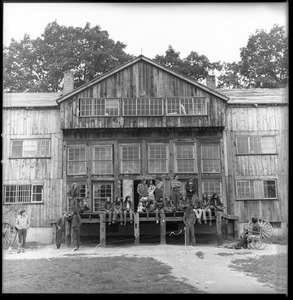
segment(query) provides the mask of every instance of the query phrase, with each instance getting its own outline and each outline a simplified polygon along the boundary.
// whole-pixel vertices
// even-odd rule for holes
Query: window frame
[[[187,173],[185,174],[189,174],[198,173],[197,156],[197,146],[195,142],[191,142],[185,141],[187,142],[174,142],[174,167],[175,173],[182,174]],[[185,159],[183,158],[179,159],[180,161],[184,161],[193,160],[193,171],[187,171],[189,172],[183,171],[179,171],[178,166],[178,161],[177,155],[178,157],[178,151],[177,146],[186,146],[184,145],[191,146],[192,144],[193,148],[193,159]]]
[[[38,158],[42,159],[51,158],[51,138],[12,138],[10,141],[10,158],[13,159],[33,159]],[[24,153],[24,142],[28,142],[29,141],[33,141],[37,143],[36,146],[36,154],[33,156],[23,155]],[[13,148],[18,146],[13,146],[14,141],[15,142],[19,142],[21,141],[22,142],[21,149],[22,154],[21,155],[23,156],[18,156],[14,155],[15,150]],[[48,142],[46,150],[46,155],[39,155],[40,153],[38,152],[42,152],[41,149],[38,149],[38,143],[44,141]]]
[[[164,98],[160,97],[143,97],[139,98],[135,97],[132,97],[128,98],[122,98],[122,105],[123,117],[144,116],[156,116],[154,117],[160,116],[164,116]],[[142,113],[140,113],[139,106],[138,102],[140,101],[148,101],[148,112]],[[158,103],[157,107],[158,107],[162,107],[158,113],[155,113],[155,109],[156,107],[152,106],[155,102],[155,101],[156,101],[160,100],[161,102],[162,103]],[[127,108],[128,110],[128,106],[133,108],[134,109],[130,111],[133,113],[126,113]],[[134,104],[129,104],[125,103],[128,101],[132,101],[136,103]],[[154,101],[152,104],[150,101]],[[135,112],[133,112],[134,110],[135,108]]]
[[[236,137],[236,155],[240,156],[243,155],[277,155],[276,135],[239,135],[237,136]],[[269,138],[273,138],[274,142],[274,148],[275,148],[273,152],[264,152],[264,145],[262,139],[265,138]],[[247,138],[247,144],[248,152],[246,153],[239,153],[239,143],[238,139],[240,138]],[[257,142],[259,146],[260,151],[258,152],[251,152],[251,139],[253,138],[257,138],[258,140]]]
[[[79,100],[79,111],[78,116],[81,117],[116,117],[120,115],[120,103],[119,98],[94,97],[80,97]],[[107,102],[109,102],[108,105],[109,105],[110,101],[117,101],[116,105],[118,106],[113,109],[117,110],[117,114],[109,114],[109,111],[107,112]],[[103,101],[104,102],[100,104],[101,107],[104,106],[104,114],[100,114],[94,112],[96,111],[100,111],[95,107],[97,106],[99,101]],[[88,111],[82,107],[82,102],[85,101],[89,101],[89,104],[86,106],[90,109]],[[84,114],[84,112],[88,112],[88,114]]]
[[[201,165],[201,172],[204,174],[220,174],[222,173],[221,166],[221,150],[220,143],[214,143],[210,142],[212,143],[202,143],[200,146]],[[203,147],[207,147],[208,146],[217,146],[218,148],[218,150],[219,158],[215,159],[216,158],[203,158]],[[219,171],[212,172],[208,171],[204,171],[203,161],[218,161],[219,165]]]
[[[205,96],[195,97],[191,96],[189,97],[170,97],[166,98],[166,115],[169,116],[207,116],[207,99]],[[200,113],[198,108],[195,108],[196,105],[199,106],[199,103],[196,103],[196,100],[202,100],[204,101],[203,106],[204,108],[202,113]],[[191,100],[192,108],[192,112],[190,115],[186,110],[185,105],[189,104],[184,102],[188,101]],[[174,112],[172,108],[173,103],[174,101],[176,105],[176,100],[178,100],[178,106],[179,112]]]
[[[101,205],[100,204],[101,209],[97,209],[96,211],[96,201],[105,201],[107,197],[107,194],[104,198],[102,197],[95,196],[95,188],[96,186],[109,185],[111,186],[111,198],[114,203],[114,182],[110,181],[93,181],[92,184],[92,202],[93,200],[92,207],[92,211],[94,212],[98,212],[102,210],[103,210],[104,207]]]
[[[80,145],[68,145],[67,148],[67,155],[66,159],[67,165],[67,174],[68,176],[85,175],[87,174],[87,146],[82,144]],[[85,158],[84,160],[80,160],[74,161],[76,160],[69,161],[69,149],[84,148],[85,152]],[[70,166],[69,163],[71,162],[84,162],[85,169],[84,173],[70,173],[69,170]]]
[[[165,143],[148,143],[147,151],[148,153],[147,165],[148,173],[153,174],[164,174],[169,172],[169,144]],[[166,152],[166,158],[164,159],[151,159],[150,156],[150,147],[152,146],[165,146]],[[166,170],[164,173],[161,169],[159,172],[152,172],[150,169],[150,162],[153,161],[159,161],[157,160],[162,161],[160,160],[165,160],[166,162]]]
[[[4,184],[4,191],[3,204],[35,204],[44,203],[44,184],[38,183],[34,183],[36,184]],[[31,200],[29,201],[18,201],[6,202],[7,196],[6,198],[7,192],[6,188],[9,187],[16,187],[16,191],[12,191],[14,195],[13,196],[14,198],[18,197],[21,197],[16,194],[20,193],[19,188],[20,186],[25,187],[23,186],[28,186],[30,195],[29,196]],[[34,192],[34,187],[39,187],[37,186],[41,186],[42,190],[41,193],[38,193]],[[41,200],[39,201],[33,201],[35,195],[41,195]]]
[[[277,179],[265,178],[267,179],[241,179],[235,180],[235,199],[236,201],[249,200],[278,200],[278,198]],[[238,192],[237,183],[241,183],[239,182],[248,182],[252,183],[253,195],[255,197],[250,197],[240,198]],[[274,181],[275,183],[275,193],[276,197],[265,197],[265,182],[269,182],[267,181]]]
[[[120,173],[123,174],[140,174],[142,166],[141,167],[142,162],[141,151],[141,144],[139,143],[122,143],[124,144],[119,144],[119,149],[120,167]],[[123,159],[123,147],[127,147],[129,146],[138,146],[138,153],[139,157],[138,162],[139,162],[138,167],[138,171],[136,172],[125,172],[123,169],[123,162],[126,161],[135,161],[137,160]]]
[[[220,196],[218,197],[222,197],[223,194],[222,181],[218,180],[207,180],[203,179],[202,182],[202,194],[205,193],[207,193],[209,197],[211,197],[213,193],[216,193]],[[204,184],[213,184],[215,183],[219,183],[220,185],[220,192],[214,191],[210,194],[208,193],[211,191],[205,191],[205,190]]]
[[[114,157],[113,144],[102,144],[98,145],[92,145],[92,174],[99,175],[113,175],[114,173]],[[111,160],[99,160],[95,159],[95,149],[98,148],[104,148],[102,147],[107,148],[111,148]],[[99,162],[103,161],[107,162],[111,162],[111,170],[110,172],[100,173],[96,172],[95,166],[95,162],[97,161]]]

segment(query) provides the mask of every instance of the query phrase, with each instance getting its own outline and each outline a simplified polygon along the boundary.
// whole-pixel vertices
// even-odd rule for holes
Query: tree
[[[205,55],[200,55],[196,52],[192,51],[186,58],[182,59],[180,57],[180,52],[176,52],[170,44],[164,55],[156,55],[154,61],[174,71],[179,73],[192,79],[197,80],[205,79],[209,72],[221,68],[220,63],[218,62],[211,63]]]
[[[90,23],[86,23],[85,28],[60,26],[54,21],[46,26],[44,33],[37,40],[32,40],[26,35],[23,40],[19,42],[12,40],[10,46],[4,49],[3,87],[6,92],[22,92],[26,91],[35,92],[55,92],[60,91],[64,72],[69,70],[73,71],[76,88],[100,75],[133,58],[124,52],[126,45],[119,41],[115,42],[109,38],[108,31],[102,31],[99,26],[91,28]]]
[[[250,82],[254,82],[256,87],[277,87],[286,86],[288,82],[288,39],[285,35],[284,26],[280,26],[275,24],[268,34],[264,29],[256,30],[255,34],[250,36],[246,47],[240,48],[241,64],[240,73],[249,79]]]

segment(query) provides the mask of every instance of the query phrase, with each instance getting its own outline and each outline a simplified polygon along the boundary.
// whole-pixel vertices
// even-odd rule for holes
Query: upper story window
[[[219,144],[208,144],[204,145],[201,145],[201,154],[202,172],[205,173],[220,173],[220,148]]]
[[[164,112],[163,107],[163,99],[161,98],[123,98],[123,115],[126,116],[162,116]]]
[[[276,180],[237,180],[236,183],[236,199],[240,200],[261,199],[277,199],[277,189]]]
[[[149,173],[167,173],[168,171],[168,159],[169,155],[168,150],[168,146],[165,144],[149,144],[148,147],[148,169]]]
[[[112,174],[113,172],[113,154],[112,145],[101,145],[97,146],[93,146],[93,173],[96,174]]]
[[[204,97],[179,97],[177,98],[167,98],[167,115],[207,115],[206,98]]]
[[[275,154],[277,153],[276,146],[275,136],[237,136],[236,139],[237,150],[237,154]]]
[[[43,185],[26,184],[24,185],[5,185],[4,188],[4,203],[31,203],[31,202],[35,203],[42,202],[43,200]]]
[[[120,145],[120,153],[121,169],[121,173],[128,174],[140,174],[141,167],[140,144],[123,144],[125,145]]]
[[[69,146],[68,148],[67,167],[67,174],[70,175],[82,175],[86,174],[86,147],[84,146]]]
[[[210,181],[203,181],[202,184],[202,193],[207,193],[208,196],[211,197],[213,193],[217,193],[220,197],[222,194],[222,183],[219,181],[214,181],[208,180]]]
[[[80,116],[118,116],[119,114],[119,99],[115,98],[80,98],[79,101],[79,108]]]
[[[189,143],[180,144],[176,143],[175,146],[175,172],[178,173],[192,173],[197,172],[196,153],[195,144],[193,143]]]
[[[50,157],[50,139],[14,139],[16,140],[11,140],[11,157],[14,158],[24,158],[45,157]]]

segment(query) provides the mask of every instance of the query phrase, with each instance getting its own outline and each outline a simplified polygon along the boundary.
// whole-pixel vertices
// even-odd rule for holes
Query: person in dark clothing
[[[180,198],[178,207],[178,211],[186,211],[187,208],[192,206],[190,204],[190,203],[186,196],[184,195],[183,194]]]
[[[106,199],[106,200],[104,204],[105,216],[105,221],[106,219],[106,212],[109,215],[108,220],[108,225],[111,225],[112,218],[113,208],[113,203],[111,199],[112,198],[108,196]]]
[[[210,209],[213,211],[219,211],[223,212],[225,208],[224,204],[221,201],[217,193],[213,193],[213,194],[210,200]]]
[[[196,219],[195,215],[191,206],[189,206],[186,210],[183,217],[183,221],[186,227],[185,231],[186,237],[186,244],[189,245],[190,245],[190,238],[191,240],[191,245],[194,246],[196,245],[195,234],[194,226]]]
[[[196,181],[191,177],[190,177],[188,182],[185,185],[186,195],[188,200],[191,201],[191,200],[193,196],[193,195],[198,193],[198,185]]]
[[[161,198],[157,199],[159,200],[155,202],[155,211],[156,219],[156,223],[159,223],[159,215],[160,213],[160,217],[163,223],[164,222],[165,222],[164,205],[164,200],[162,196]]]
[[[75,182],[74,182],[67,195],[68,195],[69,201],[69,210],[72,211],[76,208],[78,207],[78,200],[79,192],[80,192],[79,188]]]
[[[244,226],[244,230],[240,237],[240,239],[236,244],[232,246],[234,249],[238,249],[247,248],[248,246],[248,237],[249,231],[247,226],[248,225]]]
[[[154,194],[155,192],[155,200],[157,201],[161,198],[163,197],[163,188],[164,184],[162,178],[158,177],[157,177],[155,181],[156,188]]]
[[[57,220],[56,227],[56,245],[57,249],[59,249],[64,240],[65,227],[66,219],[65,220],[66,215],[66,211],[64,211],[61,217]]]
[[[73,237],[73,244],[74,248],[73,249],[74,251],[79,249],[80,245],[80,231],[81,225],[82,223],[81,218],[77,209],[75,209],[72,221]]]

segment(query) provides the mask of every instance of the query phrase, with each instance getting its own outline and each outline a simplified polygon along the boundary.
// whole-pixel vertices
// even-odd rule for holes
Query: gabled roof
[[[3,93],[3,108],[8,107],[56,107],[58,106],[56,100],[60,97],[60,93]]]
[[[254,88],[252,89],[235,89],[227,90],[223,89],[218,91],[223,94],[229,97],[230,99],[227,104],[261,104],[288,103],[288,89],[286,88],[271,89],[267,88]]]
[[[214,90],[209,88],[206,86],[188,78],[178,73],[158,64],[142,55],[141,55],[124,64],[117,67],[106,73],[87,83],[77,88],[65,95],[60,97],[57,101],[59,103],[72,96],[88,88],[118,72],[125,68],[126,68],[140,61],[144,61],[171,74],[200,88],[226,101],[230,98]]]

